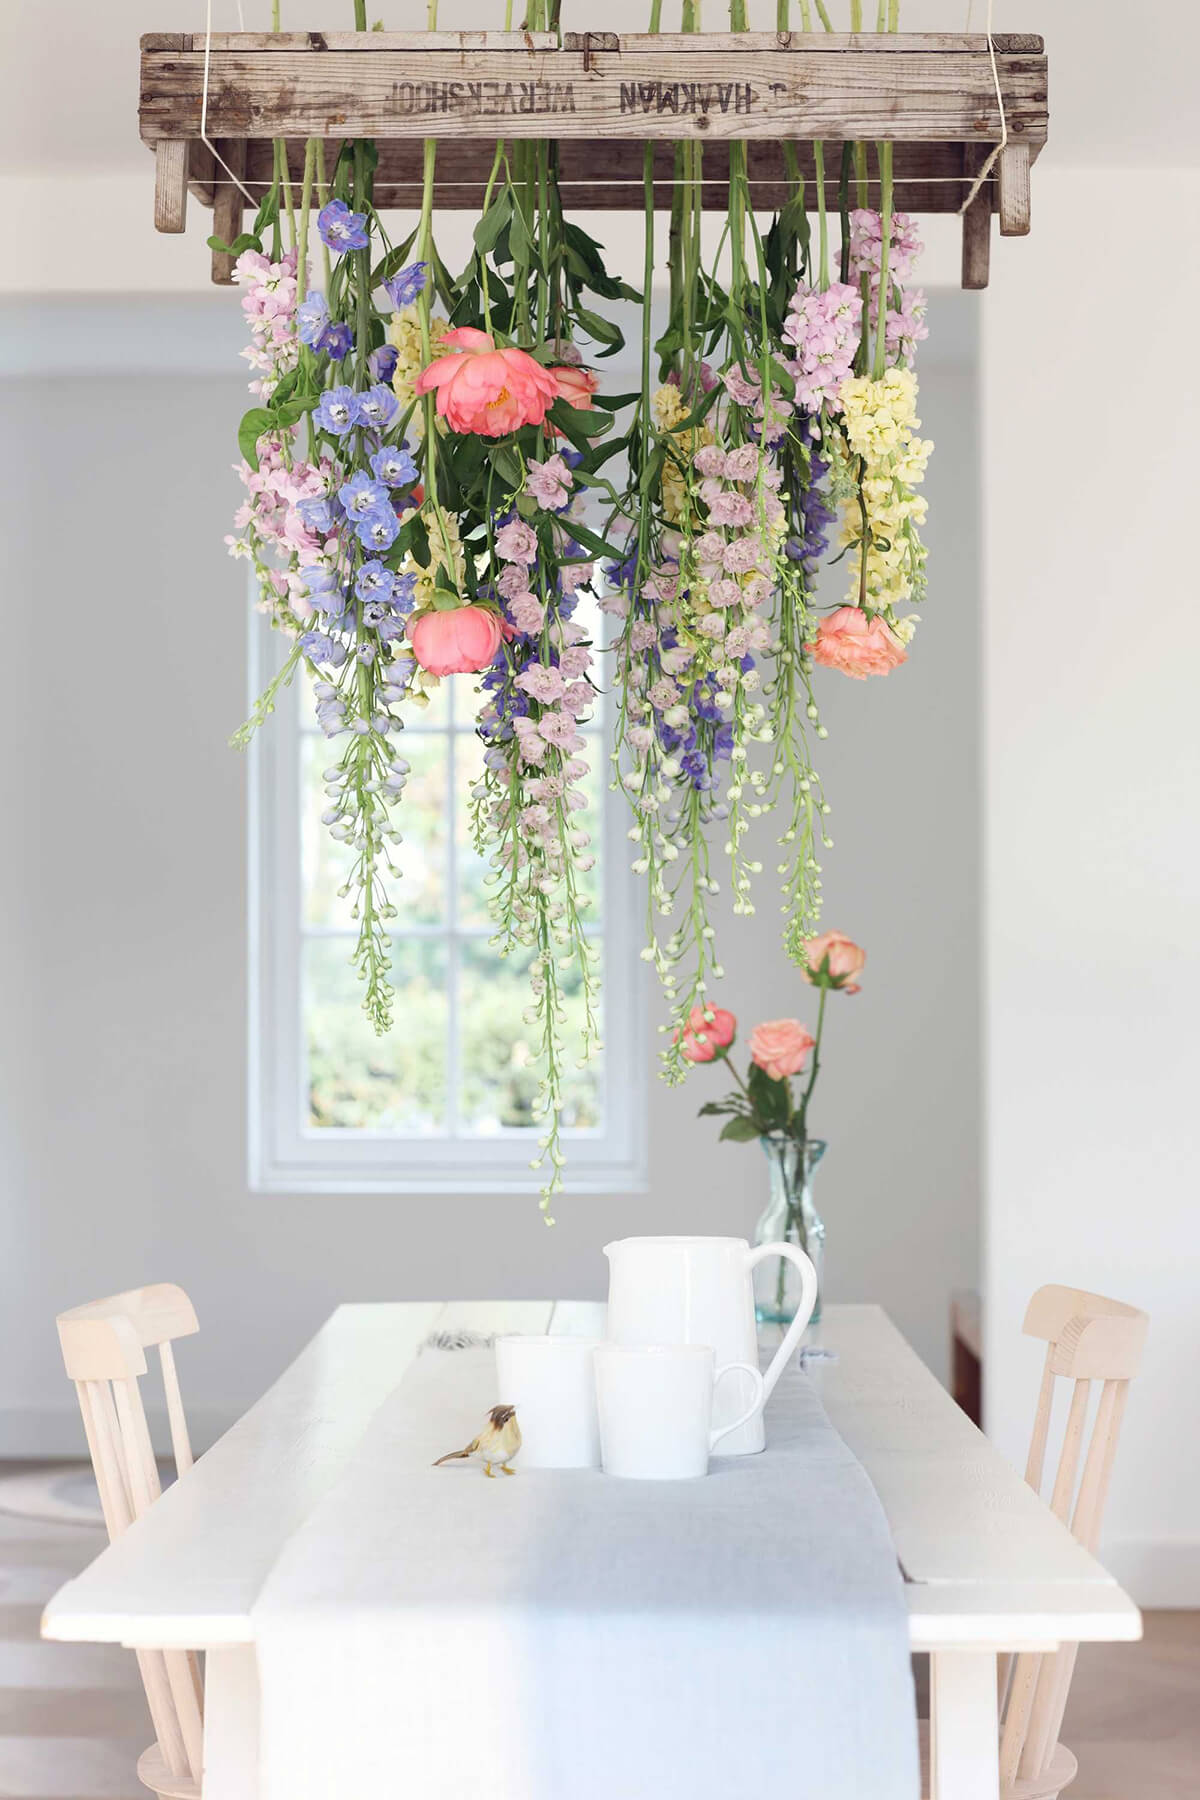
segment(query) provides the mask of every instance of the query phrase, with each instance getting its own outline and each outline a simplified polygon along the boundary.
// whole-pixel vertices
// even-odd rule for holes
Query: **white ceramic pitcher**
[[[758,1263],[774,1255],[789,1257],[801,1273],[802,1291],[796,1315],[763,1378],[768,1396],[797,1346],[817,1300],[817,1278],[812,1262],[798,1247],[780,1241],[751,1248],[743,1238],[666,1236],[626,1238],[605,1246],[610,1268],[607,1338],[621,1344],[706,1344],[713,1348],[718,1366],[739,1363],[757,1365],[758,1357],[752,1274]],[[732,1377],[722,1384],[715,1399],[713,1425],[721,1429],[745,1412],[751,1399],[747,1384]],[[762,1412],[722,1439],[715,1455],[752,1454],[766,1447]]]

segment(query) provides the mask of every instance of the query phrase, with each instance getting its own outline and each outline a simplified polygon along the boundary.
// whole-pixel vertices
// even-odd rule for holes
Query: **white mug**
[[[495,1347],[499,1401],[514,1406],[522,1436],[519,1464],[523,1468],[578,1468],[599,1466],[600,1457],[593,1358],[598,1338],[515,1334],[497,1336]]]
[[[761,1411],[766,1398],[763,1374],[750,1364],[729,1364],[717,1370],[712,1347],[690,1344],[661,1346],[602,1343],[594,1353],[602,1464],[606,1473],[625,1478],[655,1480],[688,1479],[706,1475],[710,1453],[722,1438]],[[718,1429],[712,1429],[713,1392],[721,1379],[735,1371],[749,1379],[755,1397],[746,1411]]]

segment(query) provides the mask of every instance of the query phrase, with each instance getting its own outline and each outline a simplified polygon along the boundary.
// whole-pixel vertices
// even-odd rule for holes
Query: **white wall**
[[[13,527],[4,597],[10,655],[2,722],[8,800],[0,922],[5,1108],[0,1317],[0,1454],[80,1449],[79,1428],[57,1357],[53,1313],[84,1298],[153,1279],[178,1279],[195,1297],[203,1332],[179,1353],[190,1406],[205,1437],[253,1400],[339,1300],[604,1293],[608,1238],[653,1229],[749,1232],[764,1198],[765,1168],[755,1146],[716,1146],[714,1125],[693,1115],[720,1079],[700,1073],[684,1091],[651,1090],[651,1194],[563,1199],[554,1231],[541,1224],[534,1197],[264,1197],[248,1192],[245,1175],[245,774],[225,738],[244,711],[244,579],[220,544],[239,491],[230,469],[244,394],[237,299],[227,292],[202,299],[121,297],[47,301],[0,310],[3,473]],[[954,293],[936,299],[922,415],[939,448],[931,472],[931,594],[917,654],[885,684],[827,681],[829,738],[823,750],[837,845],[826,857],[828,915],[869,947],[863,994],[834,1003],[816,1122],[832,1142],[820,1181],[829,1226],[831,1295],[884,1301],[936,1369],[944,1368],[948,1290],[976,1281],[978,1188],[978,644],[974,303]],[[725,998],[748,1022],[812,1008],[781,950],[767,894],[755,920],[727,922]]]
[[[1017,1336],[1026,1299],[1036,1285],[1053,1280],[1110,1293],[1149,1310],[1152,1320],[1145,1374],[1132,1394],[1108,1518],[1106,1557],[1146,1603],[1200,1605],[1200,1363],[1198,1353],[1197,1017],[1200,1013],[1200,707],[1197,702],[1196,446],[1200,407],[1195,318],[1200,282],[1200,178],[1195,171],[1038,171],[1032,238],[1000,255],[984,304],[986,985],[988,1425],[1015,1461],[1022,1456],[1038,1382],[1039,1348]]]

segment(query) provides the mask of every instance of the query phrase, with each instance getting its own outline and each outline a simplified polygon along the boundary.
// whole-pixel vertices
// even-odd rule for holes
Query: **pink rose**
[[[864,679],[872,675],[886,675],[891,669],[907,661],[907,652],[880,614],[869,620],[859,607],[846,605],[837,609],[819,624],[817,638],[812,648],[812,658],[815,663],[834,668],[853,678]]]
[[[804,950],[807,966],[802,972],[807,980],[816,985],[830,986],[847,993],[856,993],[861,990],[854,978],[862,971],[866,958],[866,952],[844,934],[831,930],[807,941]]]
[[[426,611],[410,619],[407,630],[414,657],[423,669],[437,676],[482,670],[492,662],[501,641],[501,622],[496,612],[477,606],[465,606],[444,611]]]
[[[781,1080],[799,1073],[804,1067],[816,1040],[803,1024],[793,1018],[760,1023],[752,1031],[749,1042],[751,1060],[773,1079]]]
[[[737,1023],[735,1015],[723,1009],[711,1007],[712,1018],[707,1018],[705,1008],[696,1005],[691,1010],[682,1034],[681,1054],[689,1063],[710,1062],[716,1057],[718,1049],[725,1049],[732,1043],[736,1032]]]
[[[437,389],[437,409],[454,431],[499,438],[529,423],[540,424],[560,390],[553,371],[546,370],[526,352],[516,348],[497,348],[490,334],[466,326],[444,333],[441,342],[456,353],[439,357],[420,373],[414,386],[419,394]]]

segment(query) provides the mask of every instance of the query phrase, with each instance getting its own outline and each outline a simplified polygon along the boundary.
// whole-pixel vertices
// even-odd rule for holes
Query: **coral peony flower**
[[[492,662],[501,641],[501,621],[497,613],[479,606],[466,606],[444,611],[433,610],[424,612],[409,620],[408,634],[416,660],[426,671],[437,676],[482,670]]]
[[[712,1018],[707,1018],[704,1007],[695,1006],[691,1010],[682,1034],[681,1055],[692,1063],[713,1061],[719,1049],[725,1049],[733,1042],[737,1025],[736,1016],[724,1009],[712,1008]]]
[[[879,614],[870,620],[860,608],[846,605],[838,608],[820,623],[811,654],[815,663],[834,668],[855,679],[864,679],[872,675],[886,675],[891,669],[907,661],[907,654],[898,638]]]
[[[773,1079],[780,1080],[799,1073],[804,1067],[816,1040],[799,1020],[785,1019],[760,1023],[752,1031],[749,1042],[751,1060]]]
[[[414,389],[419,395],[437,388],[437,411],[455,431],[499,438],[528,423],[541,423],[559,391],[554,372],[543,368],[527,353],[517,348],[498,348],[489,333],[465,327],[444,332],[440,342],[457,353],[440,356],[418,375]]]
[[[859,984],[853,980],[864,968],[866,952],[844,934],[831,930],[807,941],[803,946],[807,967],[802,969],[805,978],[815,985],[831,987],[850,994],[860,992]]]
[[[561,398],[576,409],[589,410],[592,406],[592,397],[599,385],[598,377],[592,372],[581,367],[557,366],[545,371],[556,381],[556,397]]]

